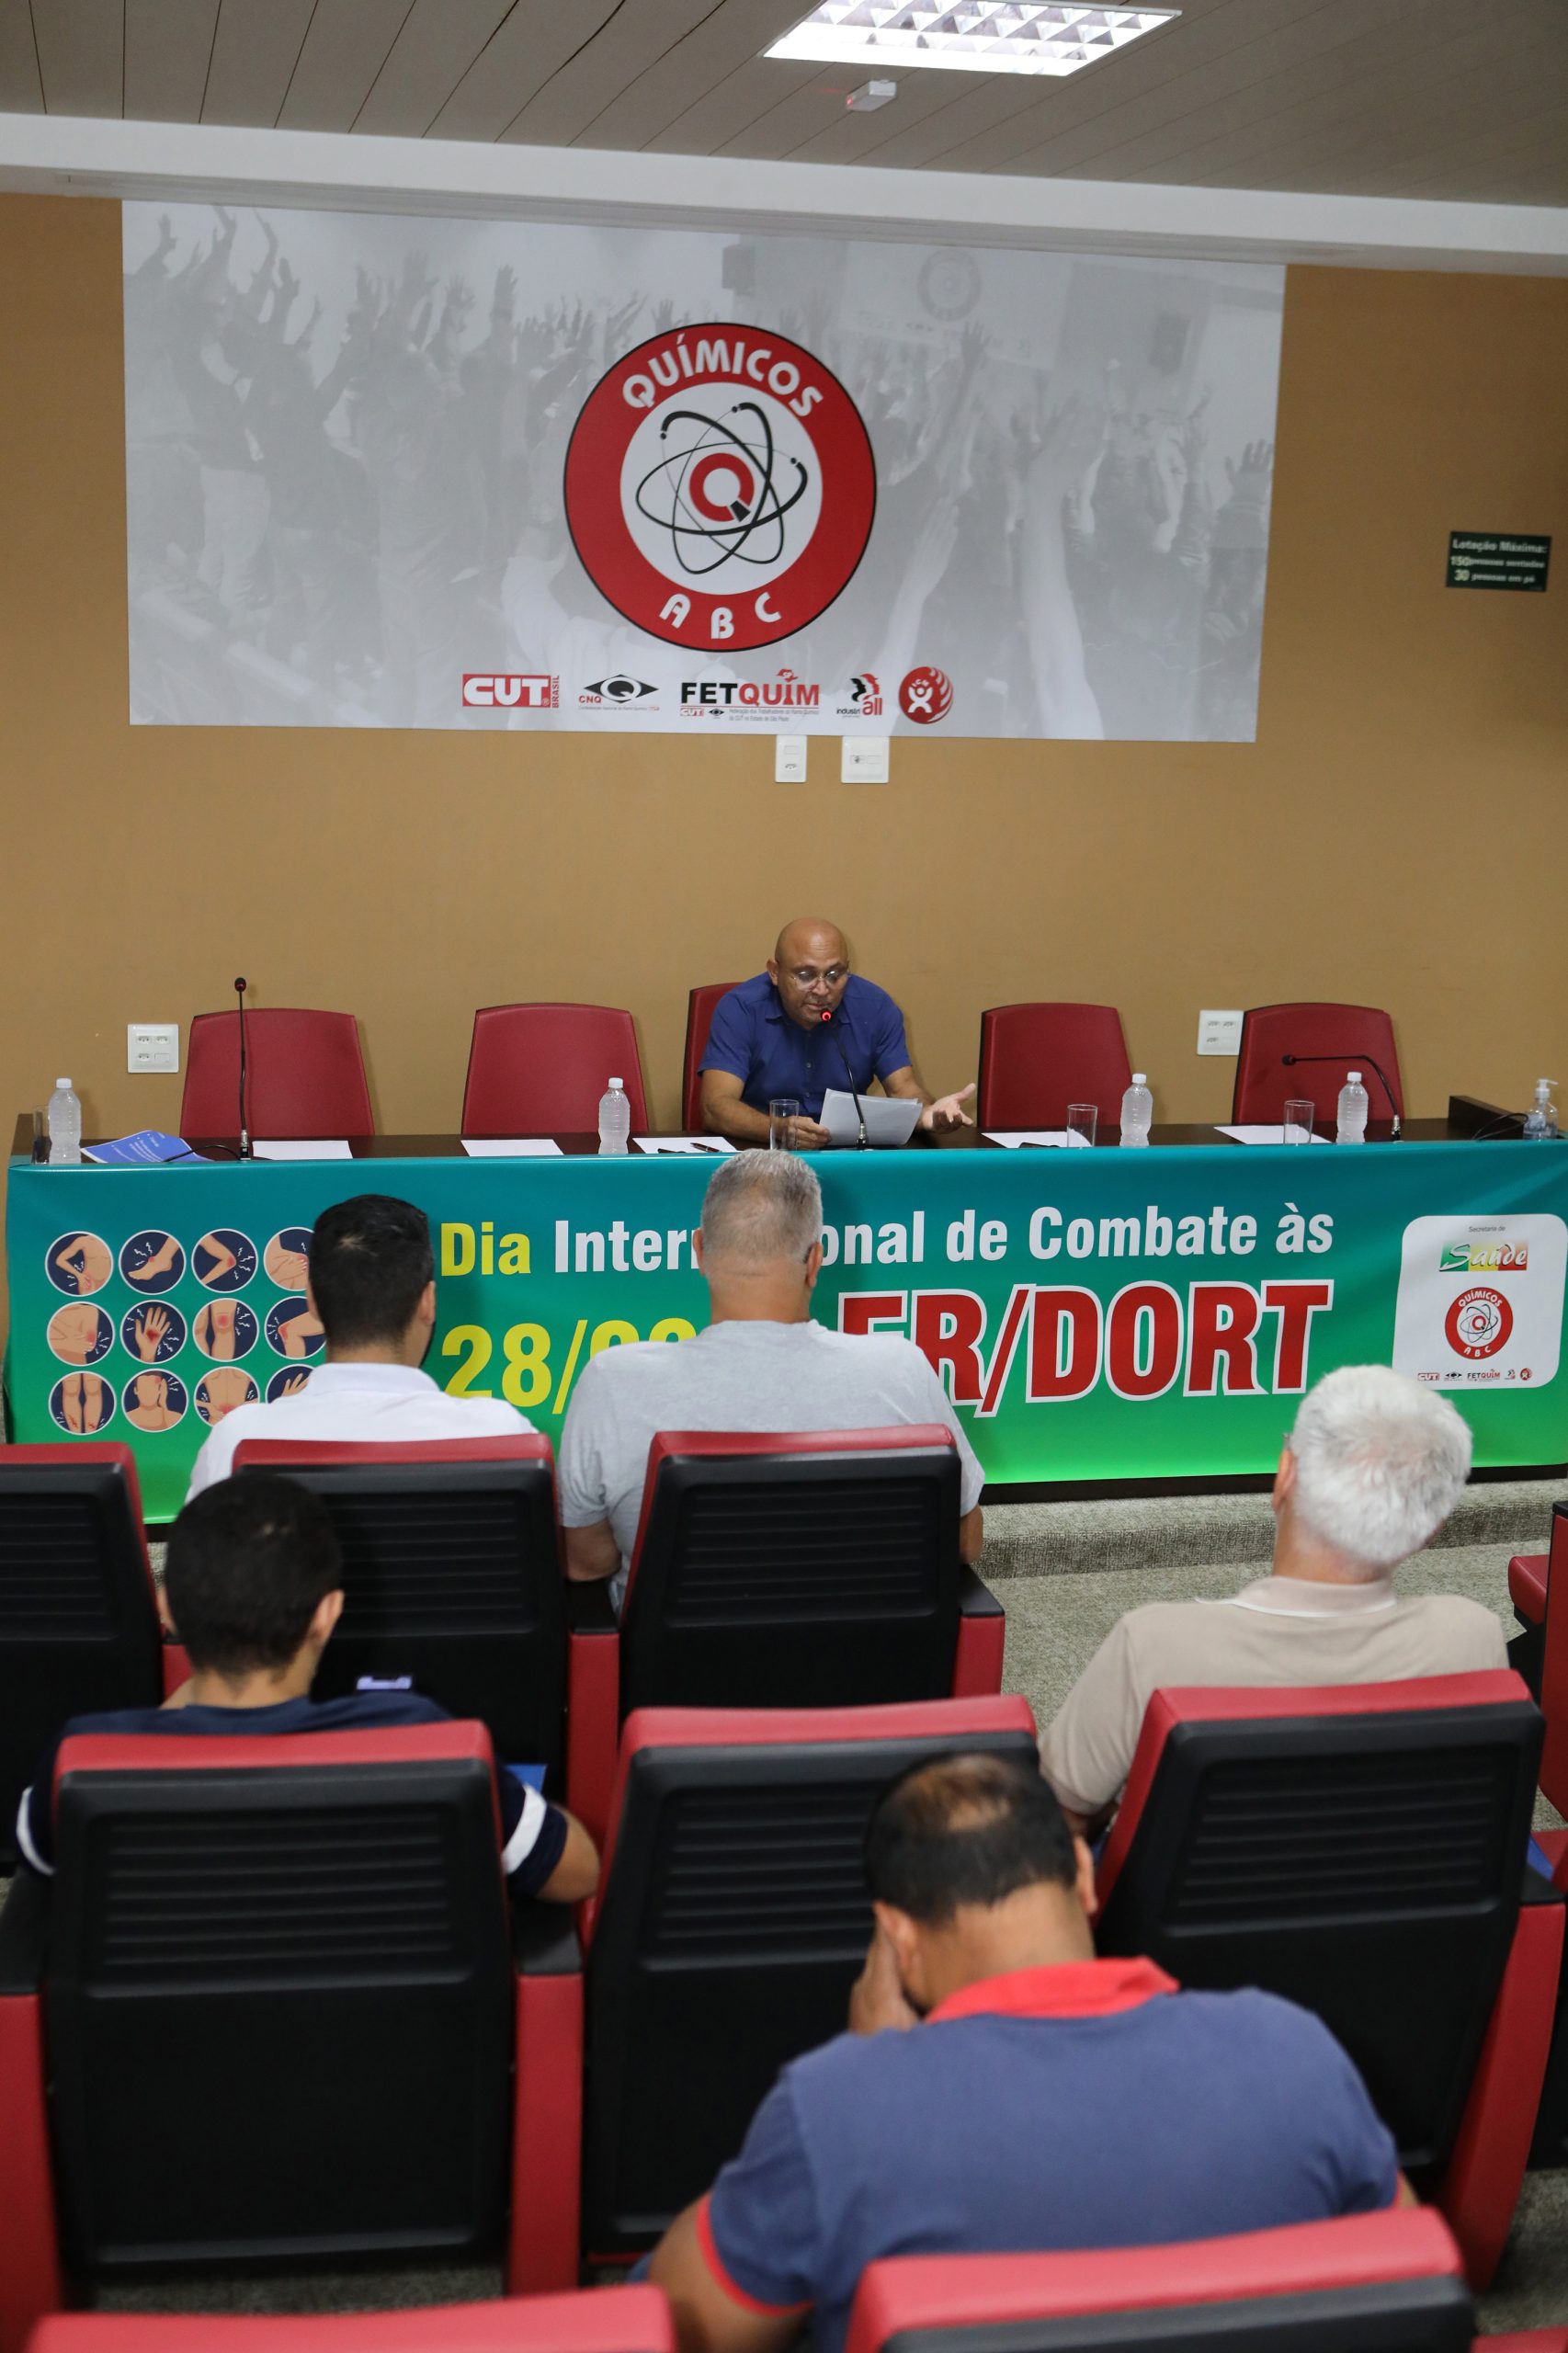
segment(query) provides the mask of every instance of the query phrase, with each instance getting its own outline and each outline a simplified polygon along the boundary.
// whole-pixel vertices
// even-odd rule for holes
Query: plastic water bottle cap
[[[71,1090],[73,1084],[72,1079],[68,1076],[57,1077],[55,1084],[58,1089]]]
[[[610,1091],[623,1091],[623,1080],[617,1076],[611,1076],[608,1081],[608,1087]]]
[[[1347,1084],[1359,1084],[1361,1080],[1361,1074],[1358,1071],[1347,1071]]]
[[[1135,1086],[1142,1086],[1146,1085],[1146,1074],[1133,1072],[1131,1083]]]

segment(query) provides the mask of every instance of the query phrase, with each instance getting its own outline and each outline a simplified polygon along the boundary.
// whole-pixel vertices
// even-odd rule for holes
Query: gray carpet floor
[[[1007,1610],[1005,1688],[1027,1695],[1043,1729],[1117,1616],[1143,1601],[1223,1596],[1267,1569],[1273,1522],[1266,1497],[1235,1497],[1006,1506],[988,1509],[983,1571]],[[125,2311],[341,2311],[455,2301],[499,2294],[502,2283],[495,2269],[378,2267],[302,2276],[187,2280],[170,2287],[105,2290],[97,2307]],[[1438,1541],[1399,1572],[1402,1590],[1463,1593],[1494,1610],[1510,1638],[1517,1630],[1506,1597],[1506,1562],[1512,1552],[1544,1549],[1553,1490],[1536,1482],[1509,1482],[1473,1486]],[[1482,2325],[1488,2333],[1568,2324],[1568,2169],[1530,2174],[1497,2281],[1482,2304]],[[1541,1801],[1537,1826],[1556,1826],[1560,1818]]]

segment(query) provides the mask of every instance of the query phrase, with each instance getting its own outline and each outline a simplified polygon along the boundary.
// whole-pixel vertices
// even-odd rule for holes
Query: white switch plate
[[[177,1073],[179,1069],[179,1029],[177,1024],[130,1023],[128,1027],[127,1066],[130,1073]]]
[[[859,736],[841,738],[841,782],[886,783],[889,779],[889,738],[885,736]]]
[[[802,735],[780,735],[776,740],[775,779],[779,782],[805,782],[807,775],[808,738]]]
[[[1243,1009],[1206,1010],[1200,1011],[1197,1048],[1198,1055],[1233,1056],[1238,1054],[1244,1017]]]

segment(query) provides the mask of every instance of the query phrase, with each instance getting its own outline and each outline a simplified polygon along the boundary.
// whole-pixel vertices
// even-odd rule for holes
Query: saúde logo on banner
[[[566,519],[576,552],[590,579],[618,612],[648,636],[705,651],[737,652],[770,644],[806,628],[837,598],[857,571],[870,536],[876,504],[875,464],[866,426],[846,390],[812,353],[785,336],[710,322],[648,339],[607,370],[582,406],[568,447],[563,483]]]
[[[1568,1270],[1568,1226],[1555,1214],[1532,1212],[1481,1218],[1426,1216],[1405,1227],[1395,1320],[1392,1364],[1429,1384],[1448,1388],[1538,1386],[1555,1378],[1559,1367],[1565,1275]]]

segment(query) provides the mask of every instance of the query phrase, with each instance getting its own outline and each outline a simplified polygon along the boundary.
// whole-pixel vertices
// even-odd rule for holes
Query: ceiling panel
[[[268,0],[260,7],[252,0],[222,0],[200,119],[235,125],[271,127],[277,122],[309,24],[314,0]]]
[[[575,143],[597,147],[637,149],[650,146],[689,110],[699,95],[718,87],[729,74],[755,61],[765,48],[804,12],[800,0],[726,0],[723,6],[638,77],[587,126]],[[808,70],[777,62],[773,70],[793,76],[791,88],[807,76]]]
[[[278,119],[279,127],[317,131],[346,131],[352,128],[409,15],[413,0],[317,0]]]
[[[582,42],[574,53],[517,113],[502,134],[508,142],[563,145],[579,138],[622,92],[719,15],[722,0],[623,0],[602,29]]]
[[[567,7],[559,0],[514,0],[514,5],[483,52],[430,125],[431,136],[495,141],[554,74],[563,68],[617,10],[616,0],[575,0]]]
[[[123,0],[32,0],[32,21],[45,108],[50,113],[75,116],[120,116],[123,98]]]
[[[753,57],[709,90],[663,131],[644,142],[651,151],[708,154],[720,152],[787,97],[815,84],[824,70],[821,66]]]
[[[934,70],[898,76],[898,97],[890,106],[871,112],[851,111],[840,98],[833,111],[801,141],[782,152],[791,160],[822,163],[858,162],[886,141],[888,118],[896,117],[911,129],[943,112],[978,83],[988,89],[1001,77]],[[870,76],[871,68],[846,74],[843,78],[851,89]]]
[[[189,123],[199,119],[219,17],[219,0],[124,0],[124,111],[128,118]]]
[[[44,102],[28,0],[0,0],[0,110],[22,113],[42,112]]]
[[[391,136],[423,136],[510,10],[510,0],[415,0],[352,127],[362,132]]]

